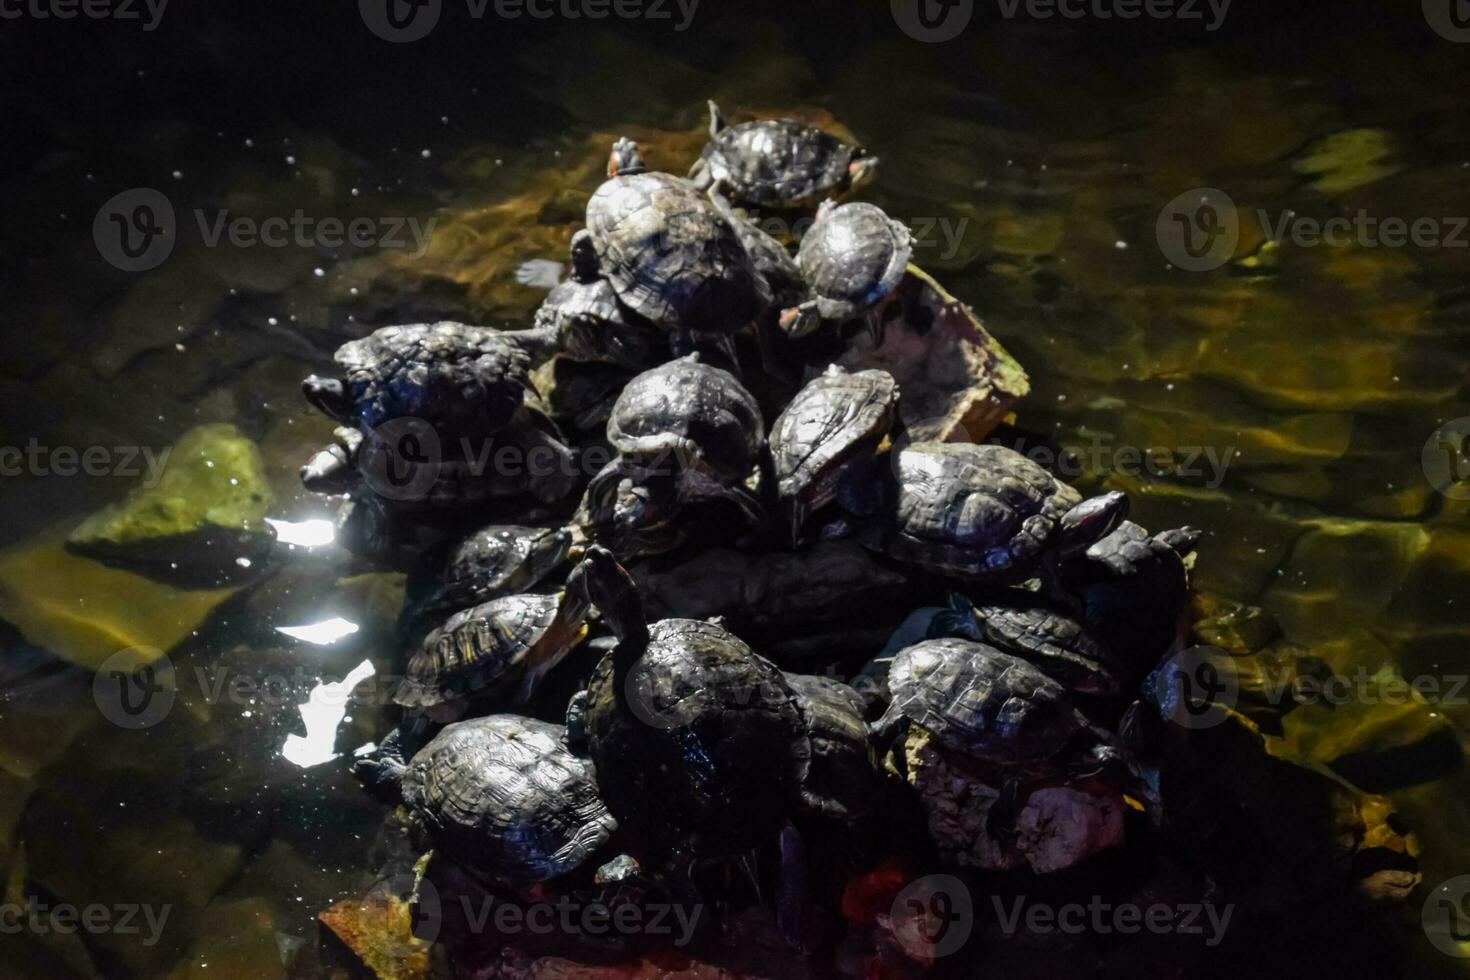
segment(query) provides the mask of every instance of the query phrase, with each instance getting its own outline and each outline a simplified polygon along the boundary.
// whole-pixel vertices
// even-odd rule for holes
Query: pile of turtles
[[[1123,493],[1087,498],[1025,455],[961,430],[942,443],[916,440],[904,422],[904,392],[889,372],[840,367],[842,351],[880,344],[895,314],[884,302],[914,270],[910,231],[871,203],[838,203],[873,178],[877,159],[821,129],[774,119],[728,125],[713,105],[710,142],[687,178],[648,169],[635,143],[619,139],[565,264],[530,263],[521,279],[553,287],[528,329],[504,330],[449,323],[385,327],[338,350],[335,376],[306,379],[306,397],[340,424],[334,441],[303,468],[308,489],[343,496],[338,539],[371,561],[406,572],[397,728],[357,755],[353,770],[372,792],[401,807],[440,875],[504,895],[593,889],[701,903],[716,934],[744,907],[765,908],[790,948],[836,955],[855,882],[877,867],[938,868],[1049,874],[1072,868],[1160,821],[1157,779],[1128,734],[1149,730],[1145,677],[1176,648],[1190,597],[1189,558],[1199,534],[1188,528],[1153,534],[1130,522]],[[749,217],[753,212],[816,215],[798,244],[776,240]]]

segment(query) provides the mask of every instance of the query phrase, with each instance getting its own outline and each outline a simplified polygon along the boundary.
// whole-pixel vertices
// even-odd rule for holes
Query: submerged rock
[[[185,433],[127,498],[87,519],[67,538],[68,550],[185,588],[218,587],[258,575],[274,541],[264,518],[273,498],[257,446],[231,425],[204,425]]]

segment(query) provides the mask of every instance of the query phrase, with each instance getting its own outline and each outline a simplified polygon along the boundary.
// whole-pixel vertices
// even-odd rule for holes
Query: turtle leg
[[[565,268],[563,264],[549,259],[531,259],[521,264],[516,270],[515,275],[517,282],[530,288],[549,291],[560,283]]]

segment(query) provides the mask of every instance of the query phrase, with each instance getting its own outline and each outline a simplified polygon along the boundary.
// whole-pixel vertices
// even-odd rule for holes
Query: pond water
[[[80,520],[125,496],[166,448],[202,425],[196,457],[227,460],[223,481],[195,465],[196,496],[225,519],[307,521],[329,517],[328,504],[301,491],[295,471],[332,428],[299,397],[299,380],[372,326],[437,318],[524,325],[540,297],[513,277],[525,259],[560,255],[613,137],[627,132],[649,146],[650,164],[682,173],[702,143],[707,97],[740,114],[800,112],[840,122],[883,159],[871,199],[915,229],[917,262],[975,310],[1032,377],[1014,430],[1068,451],[1083,490],[1126,489],[1139,524],[1202,528],[1195,580],[1203,596],[1264,608],[1288,640],[1362,681],[1344,703],[1304,705],[1286,718],[1283,745],[1389,798],[1420,841],[1425,885],[1388,917],[1406,975],[1463,976],[1466,962],[1435,951],[1418,925],[1428,887],[1470,871],[1470,790],[1462,760],[1470,668],[1470,290],[1468,45],[1435,32],[1415,2],[1250,8],[1241,0],[1214,30],[1204,21],[1039,18],[982,4],[955,40],[928,44],[905,33],[887,3],[702,6],[670,20],[475,19],[452,3],[429,38],[397,45],[372,36],[357,11],[265,2],[241,11],[166,8],[153,31],[123,20],[8,19],[0,32],[7,139],[0,141],[0,444],[15,448],[0,507],[0,852],[11,896],[172,909],[157,931],[0,935],[4,976],[284,976],[281,955],[332,901],[360,893],[388,849],[381,807],[361,793],[340,760],[302,769],[279,755],[288,736],[308,733],[297,707],[320,680],[340,680],[367,658],[385,669],[401,579],[370,572],[329,548],[254,567],[247,541],[192,542],[230,574],[137,576],[64,552],[59,543]],[[166,651],[178,698],[158,724],[110,724],[93,694],[122,650]],[[94,219],[111,197],[140,187],[155,190],[175,212],[170,254],[145,272],[94,239]],[[380,704],[351,705],[336,751],[379,738],[388,723]],[[340,619],[359,628],[322,646],[279,631]],[[323,219],[367,219],[368,248],[334,244]],[[1390,674],[1437,685],[1433,703],[1381,694]],[[275,218],[284,246],[247,242],[229,224]],[[1233,222],[1233,249],[1210,237]]]

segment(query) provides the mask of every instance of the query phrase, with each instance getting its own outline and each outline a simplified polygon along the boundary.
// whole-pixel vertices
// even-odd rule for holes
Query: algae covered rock
[[[184,434],[161,461],[161,469],[148,475],[124,500],[86,519],[69,537],[66,545],[72,552],[184,587],[217,587],[251,576],[268,554],[272,539],[264,518],[273,498],[258,447],[231,425],[216,424],[197,427]]]

